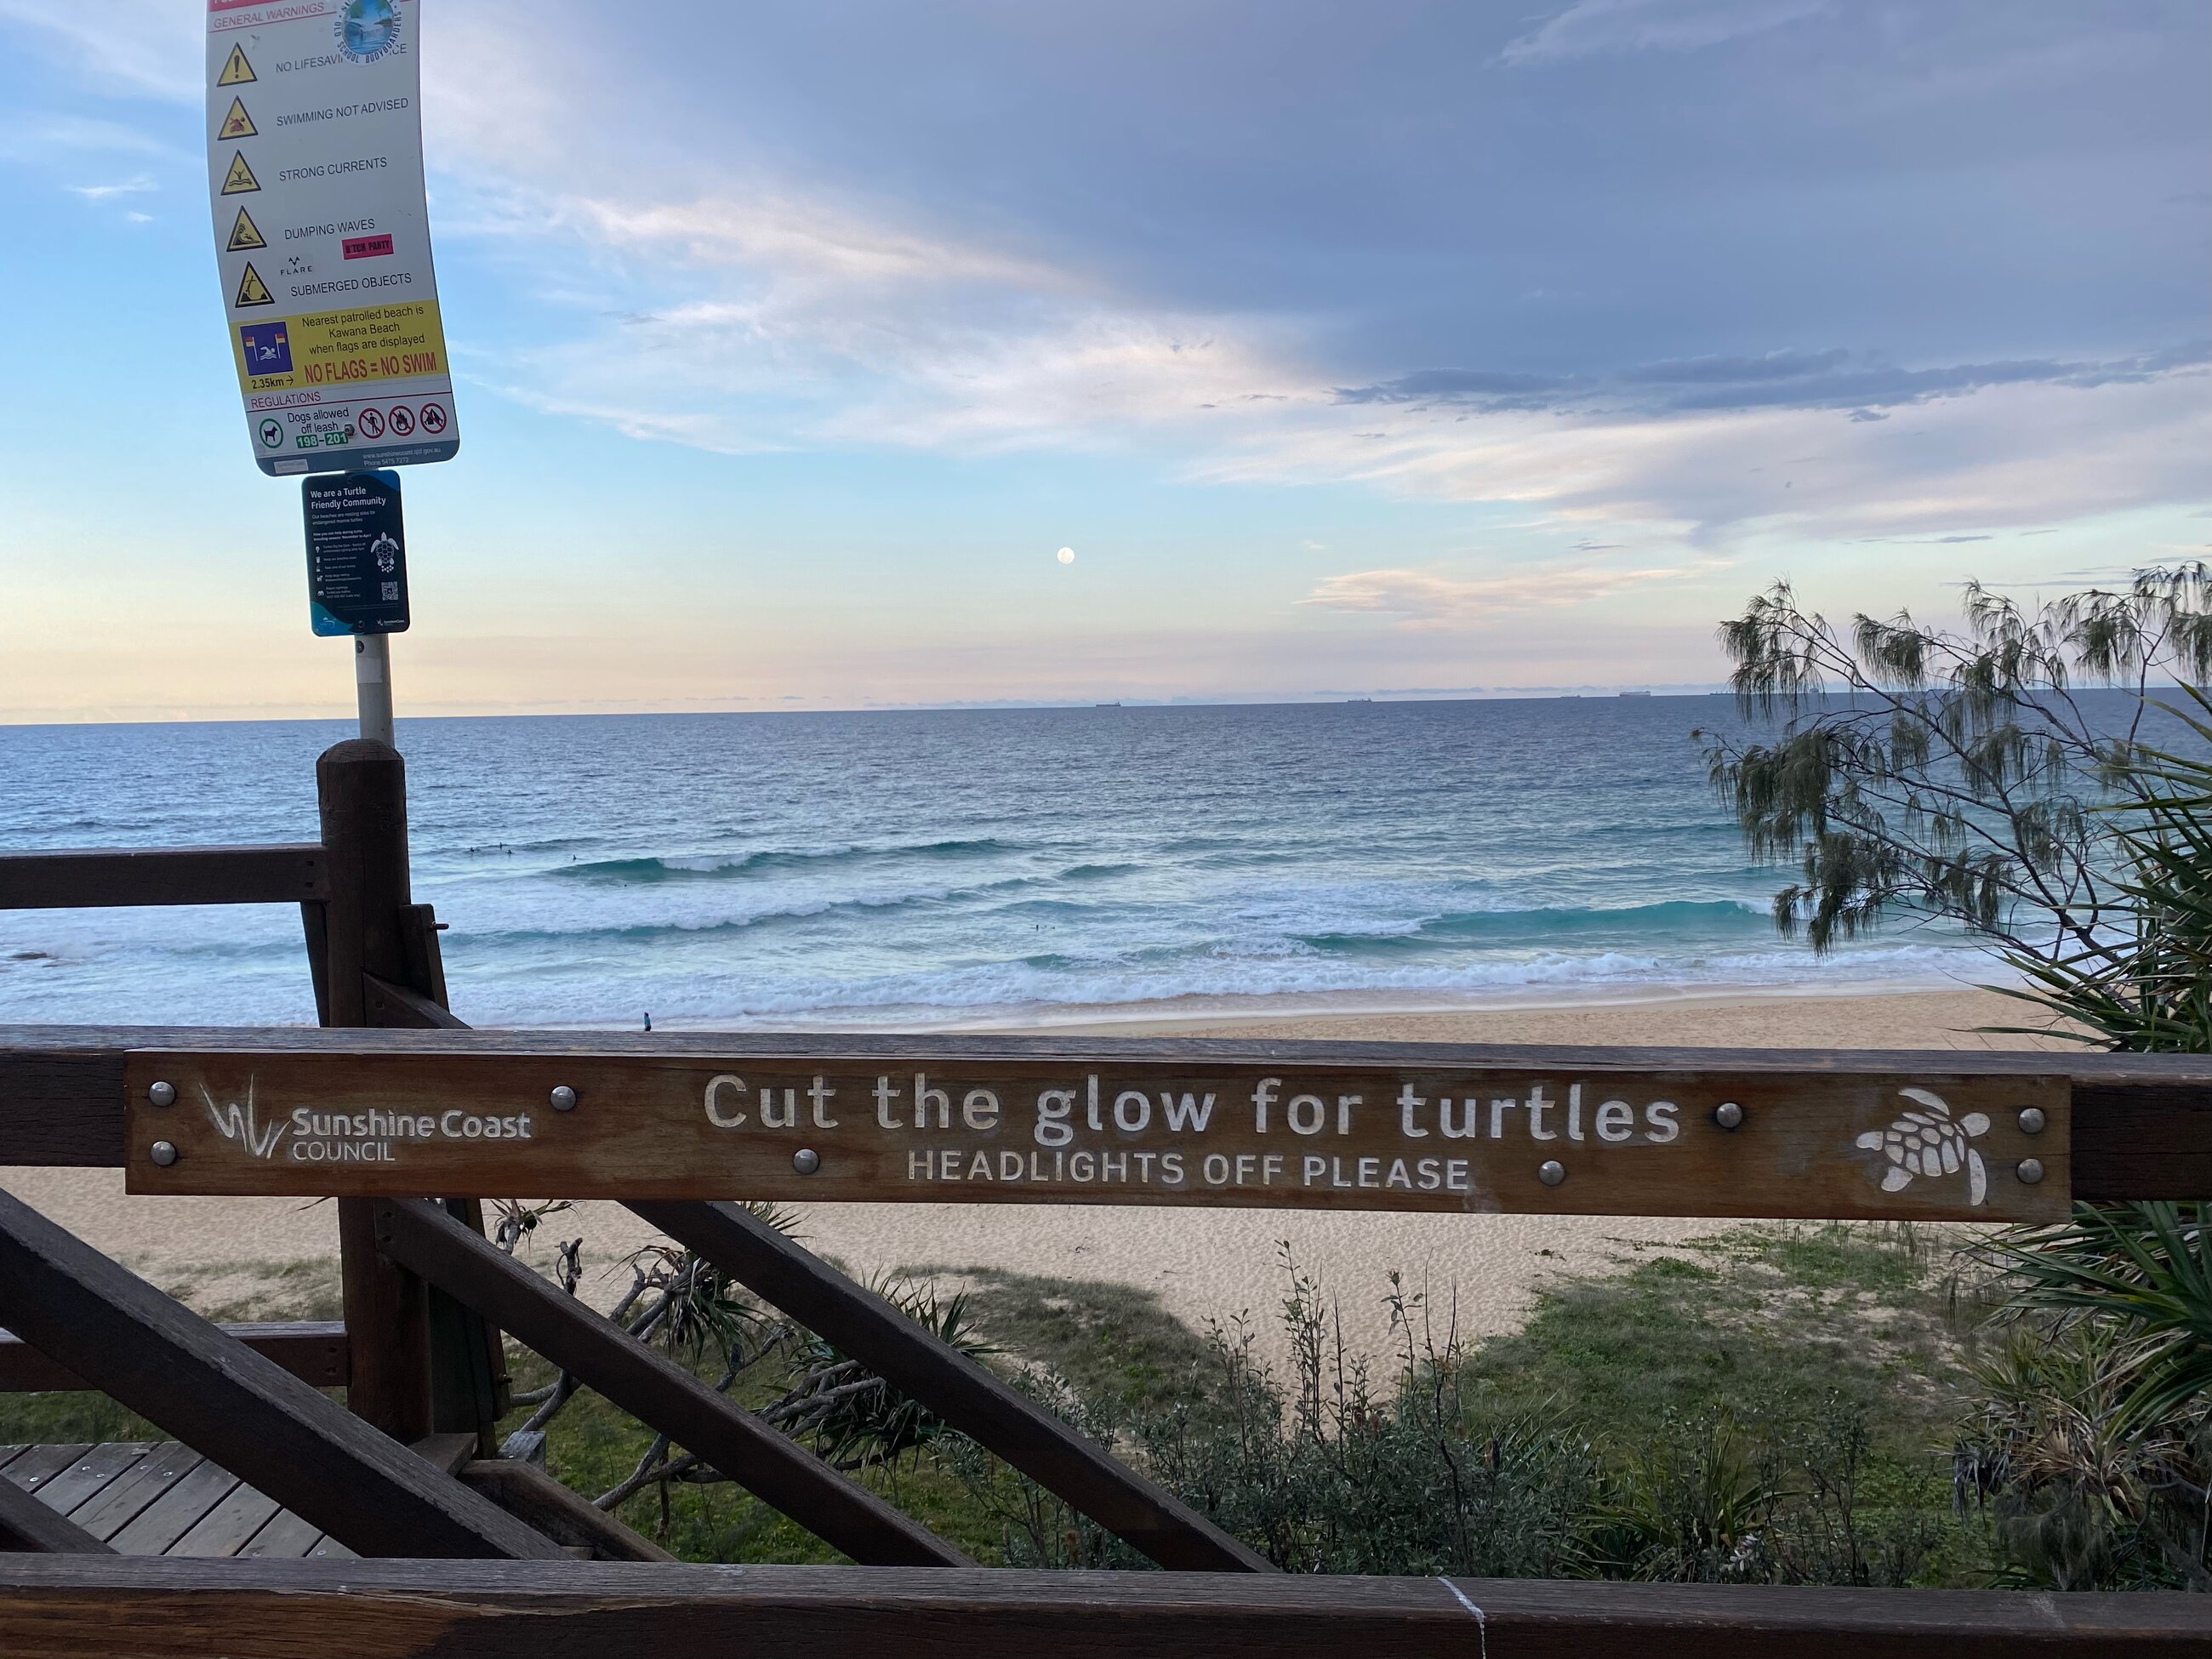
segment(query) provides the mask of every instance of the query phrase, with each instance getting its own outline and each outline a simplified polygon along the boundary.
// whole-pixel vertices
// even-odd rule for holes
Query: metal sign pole
[[[380,634],[355,636],[359,737],[396,748],[390,669],[389,635]]]

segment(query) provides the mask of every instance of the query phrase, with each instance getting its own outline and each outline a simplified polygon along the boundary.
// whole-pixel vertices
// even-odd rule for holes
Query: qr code
[[[397,602],[399,598],[399,584],[396,581],[386,581],[381,584],[381,595],[384,602]]]

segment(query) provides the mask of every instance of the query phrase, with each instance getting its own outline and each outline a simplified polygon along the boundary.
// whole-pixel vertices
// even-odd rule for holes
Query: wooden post
[[[511,1409],[511,1387],[501,1334],[476,1310],[433,1285],[428,1293],[432,1357],[432,1419],[437,1433],[470,1433],[477,1437],[478,1456],[489,1457],[497,1452],[496,1423]],[[441,1207],[478,1237],[485,1236],[483,1205],[479,1198],[446,1199]]]
[[[300,905],[304,941],[307,953],[319,1024],[327,1027],[332,1024],[328,987],[329,957],[327,931],[327,900],[304,902]]]
[[[339,742],[318,758],[317,777],[322,835],[331,882],[325,929],[330,965],[331,1024],[360,1027],[368,1024],[362,973],[403,983],[407,979],[403,912],[410,903],[404,761],[390,746],[364,738]]]
[[[321,986],[326,1023],[334,1026],[368,1025],[367,975],[403,982],[406,977],[401,910],[410,904],[404,761],[389,744],[355,738],[333,745],[316,763],[321,831],[331,884],[323,929],[327,963]],[[378,1249],[373,1203],[341,1198],[338,1204],[343,1309],[352,1354],[348,1405],[355,1413],[402,1443],[413,1443],[435,1430],[428,1288],[419,1278],[386,1260]]]
[[[356,738],[332,747],[317,763],[323,836],[331,872],[331,896],[321,920],[326,966],[317,976],[319,1005],[328,1024],[366,1026],[414,1023],[378,994],[379,987],[400,987],[443,1008],[447,991],[432,908],[411,902],[404,760],[386,744]],[[479,1316],[381,1256],[367,1204],[342,1199],[339,1212],[346,1319],[356,1352],[349,1401],[356,1413],[408,1444],[433,1433],[473,1433],[487,1455],[494,1449],[494,1426],[506,1408],[508,1391],[501,1342]],[[480,1199],[449,1200],[450,1211],[480,1233],[483,1231]]]

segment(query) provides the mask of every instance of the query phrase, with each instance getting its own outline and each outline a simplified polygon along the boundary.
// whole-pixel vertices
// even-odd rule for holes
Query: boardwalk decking
[[[0,1478],[6,1478],[123,1555],[189,1558],[352,1558],[356,1553],[189,1449],[173,1442],[50,1445],[0,1445]]]

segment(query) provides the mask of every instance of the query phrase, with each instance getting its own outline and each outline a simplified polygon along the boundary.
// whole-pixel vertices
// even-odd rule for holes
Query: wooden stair
[[[354,1557],[356,1553],[179,1442],[118,1442],[57,1445],[0,1446],[0,1474],[120,1554],[143,1557],[301,1559]]]

